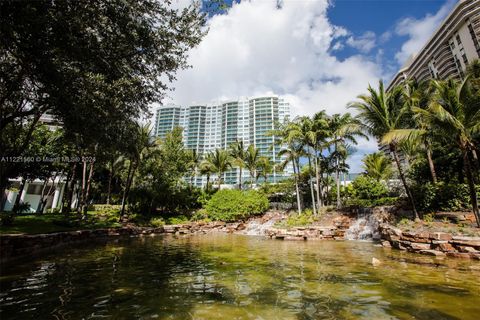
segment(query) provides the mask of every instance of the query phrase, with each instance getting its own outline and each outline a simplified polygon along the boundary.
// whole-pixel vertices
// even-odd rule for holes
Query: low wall
[[[449,233],[441,232],[414,232],[404,231],[387,224],[380,225],[380,231],[383,247],[390,247],[411,252],[440,257],[447,256],[461,258],[467,258],[480,259],[480,237],[455,236]]]
[[[228,223],[220,222],[202,223],[200,222],[182,225],[166,225],[158,228],[138,227],[133,226],[129,227],[104,229],[71,231],[45,234],[27,235],[20,234],[0,235],[0,262],[5,262],[10,260],[38,254],[48,250],[55,249],[69,244],[87,241],[91,241],[110,237],[127,236],[136,236],[160,234],[174,234],[178,235],[187,234],[203,234],[211,232],[222,232],[231,233],[245,229],[245,223]]]
[[[265,231],[266,236],[273,239],[292,240],[343,240],[347,229],[349,228],[351,220],[346,216],[340,216],[332,221],[332,225],[326,226],[314,226],[316,225],[302,227],[282,228],[270,228]]]

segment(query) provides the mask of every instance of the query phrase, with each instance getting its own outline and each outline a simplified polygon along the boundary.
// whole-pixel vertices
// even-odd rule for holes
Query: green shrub
[[[398,202],[399,198],[397,197],[382,197],[384,198],[374,199],[348,199],[346,200],[344,205],[347,207],[359,207],[363,208],[381,206],[395,205]]]
[[[197,210],[192,216],[191,219],[193,221],[210,221],[210,219],[206,210],[202,208],[202,209]]]
[[[423,216],[423,221],[427,223],[432,223],[434,220],[434,214],[432,213],[428,214],[427,214]]]
[[[420,210],[423,211],[457,211],[471,208],[470,207],[470,199],[468,186],[466,184],[453,182],[448,183],[442,182],[438,182],[437,184],[429,183],[414,186],[413,194]]]
[[[149,223],[151,226],[156,227],[160,227],[164,225],[165,225],[165,220],[163,218],[159,217],[155,218],[152,218]]]
[[[263,193],[253,190],[246,191],[234,190],[220,190],[212,196],[212,197],[206,204],[205,208],[209,218],[213,220],[230,221],[234,221],[247,218],[252,215],[260,214],[266,211],[269,206],[269,202],[267,198]]]
[[[189,221],[188,217],[187,217],[183,215],[179,215],[179,216],[170,217],[166,219],[166,224],[170,224],[168,225],[174,224],[172,225],[183,224],[188,223]]]
[[[389,196],[388,195],[388,190],[386,186],[381,182],[366,176],[360,175],[349,185],[347,189],[347,193],[350,197],[358,199],[377,199]]]

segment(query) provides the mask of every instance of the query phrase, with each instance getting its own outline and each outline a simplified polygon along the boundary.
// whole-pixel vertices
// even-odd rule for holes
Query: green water
[[[131,238],[111,242],[77,246],[46,255],[33,261],[3,265],[0,274],[0,319],[98,319],[102,318],[127,319],[378,319],[480,319],[480,262],[449,259],[440,260],[381,248],[367,242],[340,241],[292,242],[236,235],[208,235],[182,238],[166,237]],[[372,256],[382,261],[382,266],[372,266]]]

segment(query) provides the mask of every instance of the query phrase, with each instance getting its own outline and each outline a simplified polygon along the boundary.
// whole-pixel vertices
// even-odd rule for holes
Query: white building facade
[[[277,96],[262,96],[264,97],[245,98],[213,104],[182,106],[172,104],[159,107],[156,111],[154,126],[154,135],[162,139],[176,126],[184,128],[183,137],[185,148],[195,150],[201,155],[219,149],[227,149],[236,141],[243,141],[245,148],[252,144],[259,149],[260,156],[265,156],[271,159],[274,166],[284,161],[278,155],[281,148],[278,144],[278,138],[267,135],[278,124],[290,117],[290,104],[282,98]],[[292,165],[288,165],[284,171],[279,172],[275,168],[268,178],[269,182],[275,183],[291,175],[293,171]],[[223,180],[226,185],[234,185],[239,183],[239,169],[233,169],[224,174]],[[206,184],[206,177],[199,176],[194,179],[197,186],[202,186]],[[250,175],[247,170],[243,170],[241,179],[243,183],[250,181]],[[212,177],[213,180],[219,177]]]

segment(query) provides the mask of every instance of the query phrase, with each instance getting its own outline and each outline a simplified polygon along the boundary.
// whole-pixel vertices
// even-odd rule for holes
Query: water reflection
[[[133,318],[182,319],[430,319],[477,319],[480,313],[479,262],[446,259],[439,260],[376,247],[372,243],[352,242],[299,242],[277,241],[245,236],[222,235],[180,238],[166,237],[131,239],[64,250],[35,261],[2,266],[0,281],[0,315],[1,319],[52,318],[56,319]],[[371,265],[372,256],[381,260],[382,264],[376,268]]]

